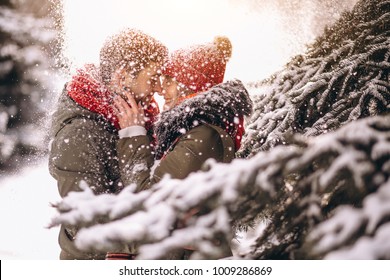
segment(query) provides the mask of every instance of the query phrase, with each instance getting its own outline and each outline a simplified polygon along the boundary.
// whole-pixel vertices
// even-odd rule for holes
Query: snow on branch
[[[390,228],[390,178],[386,183],[381,186],[378,191],[366,197],[363,201],[363,206],[360,208],[355,208],[351,206],[343,206],[338,208],[332,217],[318,226],[309,236],[309,240],[315,243],[312,253],[319,254],[325,254],[326,259],[390,259],[390,242],[389,238]],[[357,241],[356,236],[360,236]]]
[[[134,211],[141,209],[148,192],[144,192],[139,194],[134,194],[134,184],[126,188],[116,196],[108,194],[95,195],[86,183],[82,181],[79,187],[84,191],[80,192],[72,192],[62,201],[53,205],[63,215],[53,218],[52,223],[56,225],[61,224],[70,225],[89,226],[101,222],[115,220],[131,213],[133,213],[128,209],[134,209]]]
[[[283,173],[283,180],[290,189],[283,198],[285,200],[273,201],[268,210],[270,222],[263,233],[254,244],[251,258],[303,258],[324,257],[317,254],[312,255],[309,242],[303,241],[306,235],[317,225],[326,220],[331,212],[345,205],[361,205],[364,198],[369,194],[375,192],[386,182],[390,174],[390,120],[389,116],[365,118],[360,121],[353,122],[331,133],[315,137],[303,138],[301,145],[303,148],[299,154],[285,162],[281,162]],[[347,240],[351,235],[344,231],[345,236],[341,243]],[[362,227],[354,223],[355,228]],[[375,224],[376,219],[369,222]]]
[[[220,235],[230,240],[234,233],[234,227],[252,221],[262,214],[270,220],[262,236],[253,244],[255,249],[246,258],[272,258],[274,253],[282,251],[289,256],[292,252],[311,257],[311,251],[303,248],[308,245],[303,242],[309,229],[324,221],[332,210],[345,204],[359,205],[366,195],[375,191],[383,184],[390,173],[390,117],[373,117],[352,123],[332,133],[297,141],[300,145],[279,146],[268,152],[262,152],[247,160],[237,159],[230,164],[219,164],[209,161],[208,170],[195,173],[183,180],[174,180],[166,178],[149,190],[134,194],[130,186],[118,195],[107,195],[95,196],[87,187],[82,193],[73,193],[57,205],[60,215],[53,220],[53,225],[59,224],[84,225],[84,229],[79,232],[76,244],[82,249],[100,249],[108,250],[117,246],[136,242],[141,245],[139,258],[160,258],[170,252],[190,245],[197,250],[197,258],[218,258],[221,249],[211,241]],[[177,224],[193,209],[201,209],[198,214],[190,219],[184,227],[178,228]],[[92,220],[99,220],[102,224],[90,225]],[[370,228],[375,228],[377,223],[372,220]]]
[[[42,126],[46,125],[44,120],[47,110],[47,105],[51,99],[50,92],[54,87],[54,59],[49,51],[51,42],[55,40],[57,34],[49,17],[37,18],[33,15],[20,12],[21,11],[0,4],[0,36],[1,40],[0,49],[0,164],[1,170],[10,170],[17,167],[20,162],[25,162],[24,157],[28,155],[46,152],[47,146],[45,142],[46,132]]]
[[[60,202],[55,205],[60,214],[52,220],[52,226],[63,224],[84,227],[78,234],[76,244],[79,248],[87,250],[93,248],[101,250],[109,250],[123,244],[135,242],[146,245],[140,248],[140,258],[159,258],[171,251],[185,247],[191,246],[196,249],[198,258],[218,258],[222,252],[218,245],[211,241],[224,236],[229,241],[233,236],[232,220],[231,216],[239,218],[236,214],[238,209],[246,209],[251,213],[252,204],[257,202],[259,206],[264,207],[270,199],[278,193],[273,181],[277,180],[279,171],[271,162],[278,158],[288,159],[296,152],[293,150],[276,152],[266,157],[261,155],[248,161],[240,159],[235,160],[232,164],[218,164],[212,161],[207,162],[209,170],[194,173],[184,180],[172,180],[167,177],[150,189],[139,193],[134,193],[131,186],[127,187],[118,195],[107,194],[95,196],[89,188],[84,188],[83,192],[74,192]],[[187,221],[186,226],[178,229],[177,225],[194,209],[199,209],[199,213]],[[241,193],[250,194],[250,198],[239,199]],[[149,250],[150,246],[154,246],[153,253]],[[264,169],[262,173],[255,172],[259,169]],[[258,189],[250,188],[255,183]],[[252,215],[258,215],[256,210]]]
[[[242,149],[239,153],[241,157],[254,156],[258,151],[268,150],[276,145],[285,144],[291,134],[298,133],[307,136],[319,135],[336,129],[347,123],[360,118],[389,113],[390,109],[389,75],[390,33],[388,27],[390,23],[390,11],[388,1],[370,0],[372,1],[359,1],[354,10],[346,14],[333,26],[328,28],[323,36],[319,37],[309,48],[308,52],[304,55],[297,56],[281,71],[255,86],[265,88],[260,95],[255,96],[255,113],[250,119]]]

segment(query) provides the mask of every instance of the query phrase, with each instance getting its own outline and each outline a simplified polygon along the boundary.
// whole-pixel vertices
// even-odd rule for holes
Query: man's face
[[[120,85],[124,90],[124,88],[129,91],[133,94],[134,98],[137,103],[142,102],[142,104],[147,106],[150,102],[153,95],[157,92],[161,92],[160,73],[160,66],[155,63],[151,63],[149,66],[140,71],[137,76],[134,77],[129,73],[123,70],[119,75]],[[117,92],[121,92],[120,88]]]

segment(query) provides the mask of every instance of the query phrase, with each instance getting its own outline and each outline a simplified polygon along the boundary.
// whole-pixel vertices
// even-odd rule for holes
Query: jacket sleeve
[[[122,180],[128,183],[136,183],[138,191],[148,188],[155,183],[161,180],[164,175],[168,174],[173,178],[182,179],[186,177],[192,172],[199,171],[207,159],[213,158],[220,162],[224,161],[224,149],[230,148],[234,151],[233,141],[223,141],[219,132],[211,126],[206,125],[202,125],[191,130],[186,134],[181,137],[171,151],[160,161],[155,163],[153,167],[153,154],[146,136],[142,136],[126,138],[119,140],[118,153],[121,165],[126,167],[121,169]],[[124,178],[131,178],[129,181]],[[227,142],[230,147],[226,147]]]
[[[123,138],[118,141],[117,149],[121,179],[125,186],[135,183],[137,185],[136,192],[149,188],[150,182],[150,171],[154,163],[154,156],[152,152],[151,144],[151,140],[149,136],[143,135],[138,136],[130,137]]]
[[[111,179],[107,176],[106,171],[105,161],[101,158],[101,154],[104,153],[104,145],[100,142],[104,141],[103,137],[96,135],[92,129],[86,129],[86,126],[81,126],[77,129],[64,127],[56,136],[51,145],[51,149],[49,157],[49,169],[52,176],[56,179],[60,195],[64,198],[70,191],[80,191],[80,182],[85,181],[96,194],[114,190],[115,186],[118,182]]]

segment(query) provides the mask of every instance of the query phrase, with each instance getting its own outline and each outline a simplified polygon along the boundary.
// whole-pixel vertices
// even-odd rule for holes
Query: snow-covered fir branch
[[[126,187],[118,196],[110,195],[95,196],[89,188],[84,188],[83,192],[73,193],[58,204],[57,208],[63,214],[53,219],[53,225],[61,224],[76,225],[87,225],[96,220],[103,221],[113,219],[126,213],[125,217],[106,224],[99,224],[80,231],[77,240],[77,245],[84,249],[94,248],[107,250],[117,247],[119,243],[127,243],[136,242],[140,244],[155,244],[152,256],[150,250],[140,249],[140,258],[157,258],[167,254],[165,250],[172,250],[190,246],[197,248],[198,258],[218,258],[219,247],[211,242],[215,236],[222,236],[232,239],[231,215],[230,211],[236,211],[239,205],[232,208],[239,195],[237,187],[245,187],[253,178],[248,177],[247,170],[261,166],[266,169],[271,159],[265,159],[259,162],[242,160],[236,160],[234,165],[219,164],[209,161],[209,171],[193,173],[185,180],[173,180],[166,178],[149,190],[133,194],[132,186]],[[194,209],[201,209],[202,214],[196,219],[188,219],[186,227],[179,229],[175,226]],[[273,186],[264,183],[262,192],[267,193],[264,197],[269,197],[277,192],[268,188]],[[266,181],[267,176],[262,174]],[[161,247],[166,249],[156,250]],[[249,202],[253,202],[252,198]]]
[[[130,186],[118,195],[105,195],[95,196],[89,188],[79,193],[73,193],[58,204],[58,210],[63,213],[53,220],[53,224],[89,225],[98,220],[103,224],[88,226],[79,232],[76,244],[83,249],[95,248],[109,250],[123,244],[136,242],[142,245],[140,251],[140,258],[159,258],[171,251],[192,245],[197,251],[199,258],[218,258],[219,247],[210,241],[217,236],[232,238],[234,224],[253,220],[262,212],[271,220],[263,234],[256,242],[252,255],[246,256],[252,258],[271,258],[276,248],[285,250],[284,254],[299,254],[303,257],[311,256],[310,250],[306,251],[307,244],[302,241],[310,230],[325,219],[336,208],[345,204],[360,205],[367,194],[374,192],[386,182],[390,173],[390,117],[374,117],[350,124],[332,133],[307,139],[307,147],[291,146],[279,146],[268,152],[262,152],[247,160],[237,159],[228,165],[209,162],[209,170],[195,173],[183,181],[166,178],[149,190],[134,195]],[[176,225],[194,208],[205,209],[202,214],[190,219],[185,227],[177,229]],[[300,232],[294,232],[293,228],[299,228]]]
[[[390,10],[388,1],[373,0],[369,1],[359,1],[351,12],[347,12],[336,24],[326,30],[323,36],[319,37],[309,48],[308,53],[296,57],[281,71],[272,76],[269,80],[258,84],[267,89],[255,98],[255,111],[249,123],[242,151],[240,153],[242,157],[255,155],[258,151],[267,150],[276,145],[285,144],[290,134],[299,133],[307,136],[312,135],[319,135],[336,129],[347,123],[360,118],[388,113],[390,109],[390,83],[388,77],[388,62],[390,54],[390,31],[388,27],[390,20]]]
[[[313,254],[325,254],[326,259],[390,259],[390,241],[389,237],[390,229],[390,224],[389,220],[390,214],[390,178],[376,192],[369,195],[364,199],[362,207],[341,206],[336,209],[334,215],[326,221],[322,223],[309,234],[308,241],[314,243]]]
[[[23,13],[16,9],[1,5],[0,10],[0,36],[1,40],[0,53],[0,83],[1,87],[0,94],[0,169],[12,168],[26,154],[46,151],[48,146],[44,143],[45,135],[42,122],[47,110],[47,105],[51,99],[49,93],[54,86],[53,71],[54,60],[49,54],[49,45],[56,37],[56,33],[52,26],[52,22],[48,17],[37,18],[31,14]]]
[[[253,258],[322,258],[323,254],[313,254],[310,247],[310,242],[305,242],[305,236],[311,232],[315,227],[328,219],[332,212],[345,205],[352,205],[356,207],[362,204],[367,195],[374,193],[386,183],[390,174],[390,116],[377,116],[353,122],[331,133],[302,140],[308,143],[296,157],[284,163],[280,163],[284,168],[283,179],[289,190],[281,200],[273,202],[269,209],[271,213],[268,217],[271,221],[254,246]],[[348,242],[357,241],[348,238]],[[362,236],[355,236],[357,240]]]

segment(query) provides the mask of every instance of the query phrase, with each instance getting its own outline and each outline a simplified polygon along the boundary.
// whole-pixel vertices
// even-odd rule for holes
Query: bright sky
[[[109,35],[124,27],[132,27],[140,29],[158,39],[168,46],[170,50],[190,45],[211,42],[216,35],[224,35],[229,37],[233,45],[233,54],[226,71],[225,79],[238,78],[244,81],[256,81],[267,77],[276,71],[281,69],[291,56],[301,52],[304,48],[304,42],[310,34],[302,34],[302,40],[284,28],[280,12],[271,1],[265,1],[261,9],[252,9],[247,3],[252,1],[224,0],[166,0],[162,1],[146,0],[109,0],[80,0],[76,1],[64,0],[65,24],[66,29],[65,40],[67,47],[66,55],[78,66],[86,62],[97,62],[99,50],[104,39]]]

